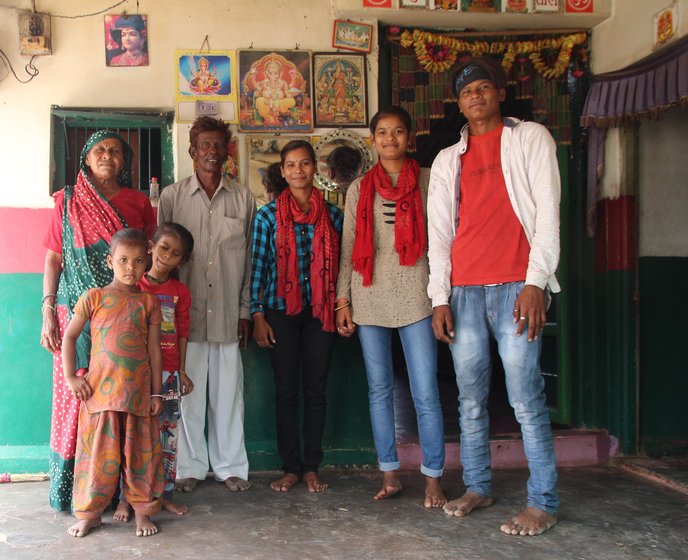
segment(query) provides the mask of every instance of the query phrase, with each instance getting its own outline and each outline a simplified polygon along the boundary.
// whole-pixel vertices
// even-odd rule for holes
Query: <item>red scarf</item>
[[[312,315],[322,322],[324,331],[334,332],[335,285],[338,274],[339,252],[339,239],[321,192],[313,187],[309,200],[310,208],[309,213],[304,213],[289,189],[285,189],[276,200],[277,296],[286,299],[286,315],[296,315],[302,311],[302,297],[299,279],[298,253],[294,228],[294,224],[315,224],[311,252],[310,278]]]
[[[403,266],[414,266],[427,249],[427,241],[421,195],[418,180],[420,167],[416,160],[407,158],[404,163],[395,189],[390,178],[380,163],[376,164],[364,177],[361,182],[359,199],[356,214],[356,222],[355,237],[352,257],[353,269],[363,276],[363,287],[372,285],[374,265],[374,225],[373,204],[375,191],[384,199],[396,202],[394,231],[395,235],[395,248],[399,256],[399,263]]]

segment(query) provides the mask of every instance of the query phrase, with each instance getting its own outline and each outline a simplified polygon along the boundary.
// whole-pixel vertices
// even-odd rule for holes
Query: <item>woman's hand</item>
[[[59,327],[56,313],[51,309],[47,307],[43,307],[42,315],[43,315],[41,332],[40,343],[45,349],[52,353],[59,351],[61,347],[61,342],[59,334]],[[55,302],[52,302],[52,307],[55,307]]]
[[[185,372],[181,372],[179,377],[181,396],[185,396],[192,392],[194,388],[194,384]]]
[[[78,400],[85,401],[89,399],[93,393],[93,389],[85,378],[80,376],[74,376],[66,379],[66,381],[75,396]]]
[[[254,321],[253,338],[260,347],[267,348],[273,348],[276,342],[272,328],[266,320],[263,313],[256,313],[252,316]]]
[[[352,319],[351,307],[347,304],[346,306],[336,311],[336,316],[335,321],[338,334],[344,337],[350,337],[355,332],[356,326]]]

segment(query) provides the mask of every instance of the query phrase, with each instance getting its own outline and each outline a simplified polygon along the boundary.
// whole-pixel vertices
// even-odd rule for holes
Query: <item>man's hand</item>
[[[253,335],[254,339],[259,346],[265,348],[273,348],[276,341],[274,335],[272,328],[266,320],[263,313],[256,313],[253,315],[254,321],[254,330]]]
[[[518,324],[517,329],[517,336],[521,335],[527,322],[528,327],[527,331],[528,343],[537,340],[545,326],[546,321],[545,298],[544,290],[534,285],[526,285],[517,298],[515,304],[513,312],[514,322]]]
[[[239,319],[238,326],[238,331],[239,347],[245,350],[248,346],[248,341],[251,334],[251,321],[247,319]]]
[[[450,344],[453,343],[454,337],[454,330],[452,313],[449,305],[440,305],[433,308],[432,323],[433,332],[437,340]]]

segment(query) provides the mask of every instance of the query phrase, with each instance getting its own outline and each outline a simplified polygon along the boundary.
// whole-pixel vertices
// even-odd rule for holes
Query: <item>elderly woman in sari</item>
[[[79,402],[66,386],[62,372],[61,342],[64,331],[71,317],[74,304],[85,290],[106,285],[112,280],[112,271],[107,267],[106,260],[111,236],[120,229],[131,227],[151,233],[157,222],[147,195],[131,188],[131,167],[133,156],[131,148],[119,135],[111,131],[98,131],[89,138],[81,153],[79,174],[75,185],[66,187],[54,194],[55,206],[44,243],[47,249],[44,270],[41,345],[53,354],[53,401],[50,446],[50,504],[57,510],[70,510],[73,481],[73,472]],[[77,375],[85,375],[89,360],[90,340],[87,328],[77,342]]]

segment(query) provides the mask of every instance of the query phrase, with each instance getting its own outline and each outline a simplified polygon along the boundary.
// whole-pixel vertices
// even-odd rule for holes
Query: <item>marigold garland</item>
[[[437,73],[449,70],[455,63],[460,53],[465,53],[475,56],[490,54],[503,54],[501,64],[508,73],[513,65],[517,55],[527,55],[536,71],[546,79],[557,78],[564,74],[570,62],[574,48],[585,43],[587,39],[586,33],[577,33],[554,38],[524,41],[467,41],[419,30],[406,30],[401,34],[400,43],[403,47],[413,46],[418,60],[428,72]],[[553,64],[548,66],[541,53],[548,50],[557,50],[558,54]]]

